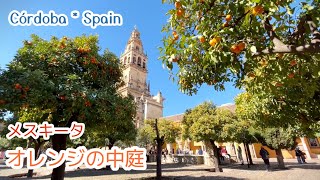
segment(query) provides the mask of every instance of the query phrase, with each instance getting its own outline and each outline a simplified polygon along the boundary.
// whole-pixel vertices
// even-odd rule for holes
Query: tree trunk
[[[253,165],[253,163],[250,150],[249,145],[248,143],[243,144],[245,145],[246,150],[248,154],[249,164],[252,165]]]
[[[162,150],[161,141],[160,143],[158,139],[157,141],[157,154],[156,158],[157,166],[157,175],[156,173],[157,177],[157,180],[161,180],[162,174],[161,160],[162,154]]]
[[[222,168],[219,167],[219,156],[218,147],[215,145],[214,140],[210,140],[210,142],[213,148],[214,156],[213,158],[214,162],[214,171],[217,172],[222,172]]]
[[[285,169],[285,167],[284,160],[282,159],[284,159],[283,156],[281,149],[277,149],[275,150],[276,152],[277,157],[278,167],[281,169]]]
[[[66,150],[66,145],[67,135],[61,134],[56,134],[52,136],[52,144],[53,150],[57,151],[55,152],[60,152],[60,150]],[[51,177],[51,180],[62,180],[64,179],[65,171],[65,162],[60,166],[58,167],[53,169]]]
[[[162,146],[164,142],[164,136],[160,137],[160,135],[158,127],[158,119],[155,119],[155,128],[154,126],[156,133],[156,140],[155,138],[157,145],[157,157],[156,155],[157,167],[156,178],[157,180],[161,180],[162,178],[162,171],[161,164],[162,150]]]
[[[111,150],[111,148],[115,145],[113,143],[109,143],[108,146],[109,150]]]
[[[111,149],[114,145],[114,143],[110,141],[109,140],[108,149],[111,150]],[[111,170],[111,169],[110,165],[106,165],[106,170]]]
[[[39,156],[40,155],[39,150],[41,146],[41,143],[37,143],[39,142],[36,140],[34,140],[35,145],[34,146],[36,159],[35,157],[36,160]],[[32,178],[33,174],[33,169],[29,169],[27,175],[28,178]]]

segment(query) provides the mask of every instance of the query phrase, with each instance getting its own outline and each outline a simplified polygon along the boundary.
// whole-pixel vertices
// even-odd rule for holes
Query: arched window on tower
[[[137,63],[140,67],[141,65],[141,59],[142,58],[138,57],[138,63]]]
[[[133,58],[133,62],[135,65],[136,61],[136,58],[134,56]]]
[[[145,68],[146,64],[147,63],[143,62],[143,68]]]
[[[137,46],[136,45],[136,50],[139,51],[139,47]]]

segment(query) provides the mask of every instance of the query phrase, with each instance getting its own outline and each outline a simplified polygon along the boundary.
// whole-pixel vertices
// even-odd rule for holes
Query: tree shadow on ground
[[[191,179],[189,180],[193,179],[192,180],[194,179],[199,180],[213,180],[211,179],[218,180],[246,180],[243,178],[237,178],[222,176],[205,176],[195,177],[189,176],[185,176],[183,177],[177,177],[173,179],[178,180],[183,180],[187,179],[185,180]]]
[[[99,176],[103,176],[124,174],[131,175],[134,177],[135,174],[142,174],[149,173],[156,174],[156,165],[148,165],[146,170],[142,170],[138,171],[136,170],[126,171],[121,168],[117,171],[108,170],[104,169],[99,170],[91,169],[80,169],[72,171],[66,171],[65,173],[65,177],[73,178],[80,177],[91,177],[93,178]],[[191,172],[204,171],[206,170],[203,168],[197,168],[197,167],[193,165],[193,168],[187,168],[191,165],[183,164],[176,164],[172,163],[174,164],[162,164],[162,171],[163,173],[170,172],[183,172],[187,171]],[[46,175],[42,176],[38,176],[33,178],[34,179],[40,179],[49,178],[52,176],[50,175]]]
[[[272,171],[284,171],[297,168],[304,169],[319,169],[320,171],[320,164],[315,163],[311,163],[301,164],[289,162],[285,162],[285,169],[282,169],[278,168],[278,163],[276,162],[271,162],[270,165]],[[245,170],[254,171],[264,171],[266,168],[265,164],[261,163],[255,163],[254,165],[250,165],[249,168],[246,163],[245,165],[235,164],[223,165],[222,168],[231,169]]]
[[[168,176],[164,176],[160,179],[165,180],[194,180],[192,179],[201,180],[213,180],[211,179],[218,180],[245,180],[242,178],[237,178],[221,176],[202,176],[198,177],[188,176],[176,177]],[[156,177],[146,177],[147,178],[130,179],[133,180],[156,180]]]
[[[102,169],[103,170],[87,169],[80,169],[72,171],[66,171],[64,176],[69,178],[86,177],[90,177],[92,178],[100,176],[105,176],[109,179],[116,178],[112,175],[121,175],[119,174],[133,175],[130,177],[134,178],[135,175],[140,174],[150,174],[155,175],[156,171],[156,165],[152,164],[148,164],[147,170],[135,171],[137,170],[126,171],[121,168],[117,171],[108,170]],[[214,166],[206,166],[200,165],[200,166],[184,164],[177,164],[173,163],[171,164],[162,164],[162,172],[164,173],[173,172],[177,172],[182,174],[187,171],[190,172],[195,172],[206,171]],[[303,164],[291,163],[285,163],[287,169],[278,169],[276,161],[271,163],[271,171],[286,171],[292,169],[298,168],[305,169],[320,169],[320,164],[314,163]],[[255,163],[254,165],[250,165],[250,169],[246,164],[244,165],[237,164],[221,165],[222,169],[229,169],[251,171],[265,171],[265,165],[262,163]],[[236,180],[237,178],[226,177],[224,176],[219,176],[219,174],[214,174],[204,177],[194,177],[190,176],[172,177],[168,176],[164,179],[220,179],[225,179]],[[42,176],[37,176],[31,179],[50,179],[51,175],[44,175]],[[13,179],[6,177],[0,176],[0,180],[9,179]],[[110,177],[107,176],[110,175]]]
[[[7,166],[3,166],[1,167],[0,168],[1,170],[8,169],[12,169],[12,168]]]

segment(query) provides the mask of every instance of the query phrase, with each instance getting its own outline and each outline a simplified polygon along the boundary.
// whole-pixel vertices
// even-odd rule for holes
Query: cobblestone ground
[[[283,170],[277,169],[276,159],[271,159],[272,172],[266,172],[263,163],[259,158],[254,160],[255,165],[251,166],[249,169],[247,165],[232,164],[230,165],[223,165],[222,167],[224,172],[218,172],[218,173],[206,171],[206,169],[211,168],[211,167],[203,165],[193,165],[171,164],[163,164],[163,175],[167,179],[206,179],[231,180],[254,179],[261,180],[265,179],[280,180],[299,180],[303,179],[310,180],[320,180],[320,160],[309,160],[307,164],[297,164],[295,160],[291,159],[285,161],[287,169]],[[117,171],[105,170],[92,170],[83,168],[79,170],[66,172],[66,180],[76,179],[83,180],[88,180],[92,179],[97,180],[107,179],[113,180],[138,179],[142,179],[155,176],[156,168],[155,163],[150,163],[147,170],[143,171],[131,171],[127,172],[122,170]],[[13,170],[6,167],[0,159],[0,180],[13,179],[8,177],[15,174],[26,173],[27,169]],[[50,179],[50,171],[44,168],[35,170],[36,176],[32,179]],[[22,180],[26,178],[18,178]]]

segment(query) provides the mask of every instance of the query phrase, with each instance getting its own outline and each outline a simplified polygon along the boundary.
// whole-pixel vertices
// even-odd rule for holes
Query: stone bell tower
[[[147,84],[147,72],[148,74],[147,66],[148,58],[143,48],[142,42],[140,38],[140,33],[135,26],[131,34],[126,46],[124,53],[120,57],[120,63],[124,65],[123,78],[125,85],[119,89],[119,93],[125,96],[129,95],[133,96],[137,104],[136,125],[138,127],[142,127],[144,119],[162,117],[163,106],[163,102],[164,98],[162,97],[161,93],[154,97],[151,96],[150,91],[150,83]]]

